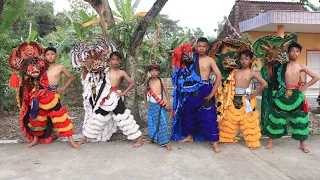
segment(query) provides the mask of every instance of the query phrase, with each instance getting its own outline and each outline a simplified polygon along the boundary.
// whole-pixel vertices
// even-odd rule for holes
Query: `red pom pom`
[[[14,88],[18,88],[19,86],[19,79],[16,73],[17,72],[13,72],[10,79],[10,87]]]

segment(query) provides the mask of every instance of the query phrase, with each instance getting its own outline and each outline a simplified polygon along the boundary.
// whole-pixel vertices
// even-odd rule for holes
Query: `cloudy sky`
[[[206,36],[211,35],[216,35],[213,29],[217,28],[217,22],[222,21],[224,16],[229,14],[234,4],[235,0],[199,0],[168,0],[168,1],[162,10],[160,14],[167,14],[171,19],[175,20],[179,20],[179,25],[183,27],[187,27],[192,28],[200,27],[204,32]],[[63,9],[69,10],[70,8],[68,1],[64,0],[55,0],[54,8],[56,12],[63,11]],[[139,12],[148,11],[152,6],[155,0],[141,0],[140,4],[137,10]],[[320,6],[319,0],[308,0],[318,6]],[[113,3],[113,0],[109,0],[111,8],[114,10],[116,9]],[[292,0],[280,0],[283,1],[287,1],[292,2]],[[219,6],[217,2],[219,2]]]

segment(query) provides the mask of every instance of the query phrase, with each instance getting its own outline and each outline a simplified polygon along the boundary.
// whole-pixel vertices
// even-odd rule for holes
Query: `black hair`
[[[45,53],[48,51],[54,51],[52,52],[56,53],[56,48],[52,47],[48,47],[45,49]]]
[[[122,58],[121,54],[119,52],[115,51],[110,54],[110,59],[114,56],[118,57],[120,60]]]
[[[149,72],[154,69],[160,71],[160,66],[157,64],[150,64],[147,69],[148,71]]]
[[[208,39],[204,37],[200,37],[199,39],[198,37],[197,43],[201,42],[205,42],[205,43],[209,44],[209,43]]]
[[[302,47],[299,43],[295,42],[291,42],[288,47],[288,52],[294,47],[298,48],[300,51],[301,53]]]
[[[239,53],[239,57],[241,57],[242,53],[243,54],[248,57],[249,56],[251,60],[253,57],[253,52],[251,50],[247,49],[245,50],[244,50]]]

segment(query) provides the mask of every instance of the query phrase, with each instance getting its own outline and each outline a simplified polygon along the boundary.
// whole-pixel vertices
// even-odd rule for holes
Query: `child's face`
[[[155,69],[153,69],[150,71],[148,72],[152,75],[150,76],[154,78],[159,76],[160,73],[161,72]]]
[[[204,42],[198,42],[196,48],[197,46],[197,48],[199,55],[205,55],[208,49],[208,43]]]
[[[118,67],[120,64],[120,58],[117,56],[113,56],[112,58],[111,56],[110,63],[111,67],[115,68],[119,68]]]
[[[46,52],[45,55],[45,59],[50,63],[54,63],[57,57],[56,53],[54,51],[50,51],[50,50]]]
[[[290,60],[297,60],[298,59],[301,52],[300,52],[299,48],[294,47],[292,48],[291,48],[289,52],[289,56]]]
[[[242,68],[250,68],[252,63],[252,59],[250,58],[251,57],[244,54],[242,54],[240,58],[240,61]]]

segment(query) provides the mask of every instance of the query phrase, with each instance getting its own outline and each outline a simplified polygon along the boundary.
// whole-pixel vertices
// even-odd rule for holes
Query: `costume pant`
[[[239,96],[235,95],[233,99],[228,108],[224,112],[221,116],[222,116],[219,126],[220,134],[219,132],[220,139],[219,141],[223,143],[234,143],[238,141],[235,138],[240,128],[243,133],[244,138],[248,147],[258,147],[262,145],[259,140],[261,136],[260,130],[259,119],[259,112],[256,110],[251,111],[253,112],[246,113],[245,96]],[[253,110],[256,103],[256,98],[250,100],[250,105]]]
[[[198,135],[203,136],[205,140],[210,141],[218,141],[219,137],[218,133],[219,133],[217,118],[215,103],[215,98],[213,97],[207,103],[203,98],[209,95],[212,89],[212,84],[204,84],[200,89],[190,94],[187,99],[183,107],[183,126],[182,124],[183,130],[183,134],[187,136],[187,135],[191,135],[195,136]]]
[[[287,120],[291,121],[290,122],[290,130],[292,134],[292,138],[296,140],[307,140],[309,131],[308,124],[309,118],[308,114],[304,109],[304,103],[305,95],[297,89],[287,89],[285,93],[281,97],[274,99],[274,107],[271,112],[267,119],[267,130],[266,135],[273,139],[279,138],[287,134]]]

